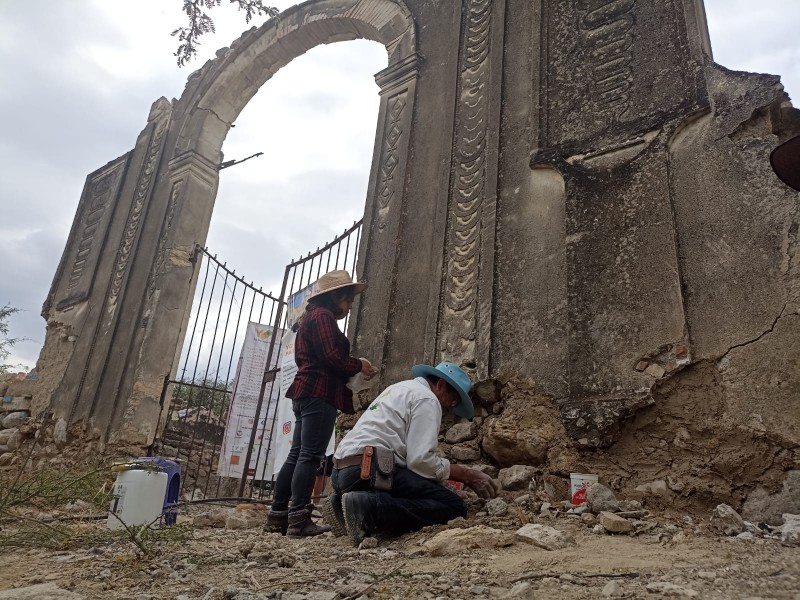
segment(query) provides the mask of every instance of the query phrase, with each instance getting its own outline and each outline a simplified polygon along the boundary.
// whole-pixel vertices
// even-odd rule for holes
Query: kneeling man
[[[341,441],[334,455],[334,468],[331,479],[334,492],[325,508],[327,520],[333,520],[334,532],[342,535],[346,531],[357,546],[367,536],[379,531],[398,533],[413,531],[428,525],[441,524],[460,516],[466,516],[467,510],[461,497],[443,483],[449,479],[462,482],[484,498],[494,497],[497,492],[494,481],[485,473],[449,462],[437,454],[438,436],[443,414],[452,411],[459,416],[472,420],[474,409],[469,394],[472,384],[467,374],[451,362],[442,362],[438,366],[416,365],[411,370],[414,379],[400,382],[390,386],[372,402],[353,428]],[[392,472],[388,478],[375,473],[378,462],[383,465],[383,473]],[[370,474],[369,460],[374,463]]]

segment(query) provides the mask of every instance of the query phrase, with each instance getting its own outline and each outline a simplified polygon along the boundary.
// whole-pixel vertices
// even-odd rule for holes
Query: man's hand
[[[497,483],[488,474],[472,469],[464,469],[468,471],[468,476],[465,484],[477,494],[480,498],[487,499],[496,497],[499,491]]]
[[[486,499],[495,497],[499,491],[499,487],[496,481],[486,474],[480,471],[457,464],[450,464],[450,478],[463,483],[472,490],[480,497]]]

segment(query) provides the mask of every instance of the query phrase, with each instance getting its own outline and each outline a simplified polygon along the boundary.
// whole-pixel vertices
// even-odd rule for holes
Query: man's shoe
[[[325,525],[321,526],[315,525],[311,519],[311,510],[306,508],[289,512],[288,517],[288,526],[286,536],[293,539],[316,536],[330,531],[331,527]]]
[[[282,535],[286,535],[288,524],[288,510],[282,511],[278,511],[270,510],[267,517],[267,520],[263,528],[263,533],[279,533]]]
[[[323,500],[320,506],[324,522],[331,525],[333,535],[336,537],[342,537],[347,535],[347,531],[342,506],[342,497],[333,493],[327,498]]]
[[[342,504],[347,532],[357,548],[366,536],[367,538],[373,531],[376,518],[377,506],[377,500],[375,494],[370,492],[350,492],[343,495],[342,500]]]

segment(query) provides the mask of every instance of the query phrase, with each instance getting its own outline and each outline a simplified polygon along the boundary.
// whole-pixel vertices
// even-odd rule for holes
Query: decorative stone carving
[[[478,290],[481,266],[483,205],[487,192],[487,158],[491,94],[492,14],[493,0],[464,0],[464,36],[461,44],[460,73],[456,122],[447,243],[448,254],[444,287],[444,302],[439,333],[439,351],[441,358],[468,365],[476,365],[476,315],[478,308]]]
[[[405,133],[403,119],[403,113],[407,106],[408,90],[404,90],[387,99],[387,116],[383,136],[382,154],[379,162],[380,168],[376,193],[378,204],[378,228],[385,229],[391,201],[396,194],[398,188],[402,188],[403,182],[395,177],[395,172],[400,162],[399,151],[399,146]]]
[[[390,241],[400,236],[406,174],[420,58],[413,54],[377,74],[375,78],[381,90],[381,102],[376,143],[370,185],[370,192],[365,210],[365,226],[359,256],[358,274],[373,282],[392,272],[396,263],[399,247]],[[356,343],[361,352],[379,365],[383,363],[388,330],[386,326],[392,300],[391,283],[370,287],[370,310],[365,310],[361,298],[357,298],[354,312],[359,316]],[[367,332],[365,338],[360,337],[361,332]],[[364,261],[369,254],[372,260]]]
[[[542,105],[538,147],[532,162],[548,161],[577,147],[599,151],[607,146],[615,147],[663,122],[666,116],[679,110],[695,110],[708,104],[702,71],[704,61],[700,40],[691,39],[682,0],[668,0],[656,3],[637,0],[582,0],[568,4],[554,0],[543,0],[541,17],[542,31],[540,63]]]
[[[183,181],[178,181],[173,184],[170,196],[166,221],[159,240],[158,246],[158,250],[155,263],[150,275],[150,279],[147,288],[147,295],[150,299],[155,292],[156,279],[161,272],[166,258],[166,246],[169,235],[172,228],[178,202],[183,186]]]
[[[64,310],[86,299],[92,288],[107,229],[109,225],[127,162],[128,156],[126,155],[89,176],[78,209],[78,214],[70,236],[75,246],[69,250],[69,257],[65,255],[67,270],[63,275],[64,281],[54,281],[52,293],[56,293],[56,310]]]
[[[109,326],[116,310],[117,300],[139,230],[151,189],[151,183],[153,175],[157,167],[157,161],[160,157],[163,139],[171,117],[168,111],[155,121],[154,133],[150,142],[144,162],[140,172],[133,199],[128,215],[121,244],[118,251],[113,269],[113,274],[106,300],[105,319],[103,326]]]

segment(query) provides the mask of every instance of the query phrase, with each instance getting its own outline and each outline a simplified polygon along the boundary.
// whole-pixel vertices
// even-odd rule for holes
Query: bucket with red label
[[[571,504],[577,506],[583,504],[586,500],[586,494],[589,487],[598,482],[598,475],[594,474],[570,473],[571,493]]]

